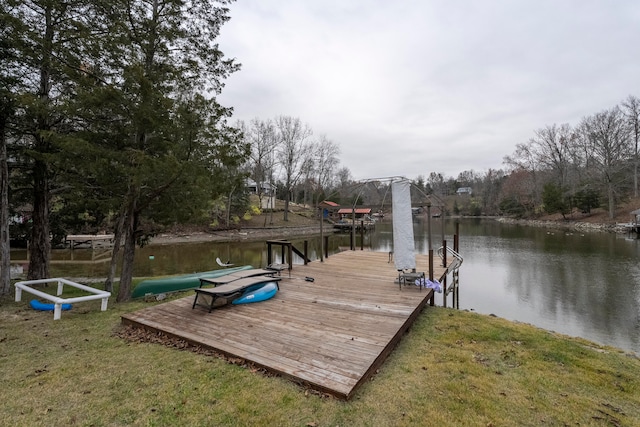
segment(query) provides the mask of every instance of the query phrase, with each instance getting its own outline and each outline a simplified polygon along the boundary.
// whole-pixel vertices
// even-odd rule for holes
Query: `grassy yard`
[[[0,300],[0,374],[2,378],[0,416],[1,424],[13,426],[127,426],[401,426],[405,425],[462,426],[589,426],[640,426],[640,359],[615,349],[600,347],[586,341],[559,336],[530,326],[468,312],[428,307],[372,380],[360,387],[352,400],[346,402],[312,392],[284,379],[201,352],[155,343],[121,338],[120,315],[150,305],[141,301],[122,304],[111,302],[107,312],[100,312],[100,301],[78,303],[57,322],[50,312],[35,312],[28,307],[29,295],[23,293],[23,301],[15,304],[10,297]]]

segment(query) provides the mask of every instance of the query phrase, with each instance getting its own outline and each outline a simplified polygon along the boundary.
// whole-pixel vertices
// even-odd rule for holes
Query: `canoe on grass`
[[[251,265],[236,267],[217,270],[197,273],[192,274],[145,280],[139,283],[134,289],[132,293],[132,298],[138,298],[143,297],[147,294],[157,295],[158,294],[193,289],[200,287],[200,278],[214,278],[223,276],[235,272],[243,270],[252,269]]]

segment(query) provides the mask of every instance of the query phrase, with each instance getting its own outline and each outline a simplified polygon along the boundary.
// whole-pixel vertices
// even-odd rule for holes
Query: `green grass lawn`
[[[121,338],[120,315],[149,305],[141,301],[119,304],[111,302],[108,311],[100,312],[100,301],[77,303],[56,322],[51,312],[35,312],[28,307],[29,294],[23,294],[23,302],[15,303],[11,297],[0,300],[0,402],[0,424],[10,426],[123,426],[401,426],[405,425],[462,426],[636,426],[640,425],[640,360],[617,349],[601,347],[587,341],[560,336],[530,326],[468,312],[428,307],[372,379],[357,390],[353,399],[345,402],[307,390],[285,379],[202,352],[150,342]]]

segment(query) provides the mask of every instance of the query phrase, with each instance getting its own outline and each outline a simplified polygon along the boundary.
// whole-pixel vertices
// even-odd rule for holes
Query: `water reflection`
[[[640,241],[606,233],[567,233],[557,230],[501,224],[490,220],[465,219],[460,222],[460,251],[464,258],[461,274],[460,307],[536,325],[543,328],[596,341],[640,353],[640,267],[639,263]],[[260,242],[200,243],[148,246],[136,251],[134,276],[145,276],[190,273],[217,269],[216,257],[241,265],[265,266],[267,262],[267,244]],[[67,277],[105,277],[108,269],[108,262],[99,261],[94,263],[75,263],[55,264],[51,266],[52,275]],[[375,231],[364,236],[364,245],[379,251],[391,251],[393,246],[391,222],[381,222]],[[432,221],[433,249],[440,247],[443,233],[449,245],[453,245],[454,221],[448,220],[443,231],[441,219]],[[418,256],[427,254],[429,247],[426,220],[414,221],[414,232]],[[329,253],[333,254],[350,245],[350,235],[345,233],[331,235]],[[320,241],[318,237],[307,237],[311,260],[320,259]],[[77,250],[73,252],[75,259],[90,262],[93,256],[90,250]],[[70,251],[56,250],[53,255],[54,259],[68,259]],[[294,244],[301,249],[304,239],[293,239]],[[12,260],[27,255],[12,251]],[[274,250],[275,261],[280,261],[279,250]],[[442,304],[442,295],[437,295],[436,303]],[[361,246],[359,234],[356,239],[356,248]]]
[[[496,230],[496,224],[481,224],[465,223],[461,243],[465,262],[461,271],[462,290],[460,298],[461,308],[472,308],[483,313],[492,313],[505,318],[531,323],[541,327],[570,335],[581,336],[600,343],[612,345],[640,353],[640,316],[638,312],[640,293],[640,270],[638,264],[638,242],[607,233],[574,233],[525,227],[499,225],[500,231]]]

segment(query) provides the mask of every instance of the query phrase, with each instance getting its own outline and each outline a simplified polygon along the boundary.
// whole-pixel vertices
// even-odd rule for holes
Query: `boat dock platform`
[[[254,304],[221,306],[209,313],[208,309],[201,307],[192,308],[195,296],[191,292],[185,297],[121,316],[123,324],[158,332],[238,358],[316,390],[344,399],[352,397],[356,389],[375,373],[425,307],[434,302],[434,290],[413,285],[398,286],[398,273],[388,252],[345,251],[306,265],[295,265],[290,276],[282,275],[279,292],[269,300]],[[446,273],[446,269],[440,265],[440,259],[436,258],[433,268],[435,279],[441,279]],[[417,270],[429,272],[427,255],[417,255]]]
[[[347,220],[341,220],[341,221],[333,223],[333,228],[338,231],[349,232],[354,229],[353,221]],[[375,221],[371,221],[355,220],[355,229],[358,231],[367,231],[375,229],[376,224]]]
[[[114,234],[104,234],[102,235],[67,235],[65,240],[65,244],[67,244],[67,241],[71,249],[84,244],[90,245],[93,250],[97,246],[102,246],[106,245],[111,246],[113,243],[114,238]]]
[[[615,225],[617,229],[627,233],[630,235],[635,232],[636,236],[636,237],[640,239],[640,223],[632,222],[628,223],[619,223]]]

